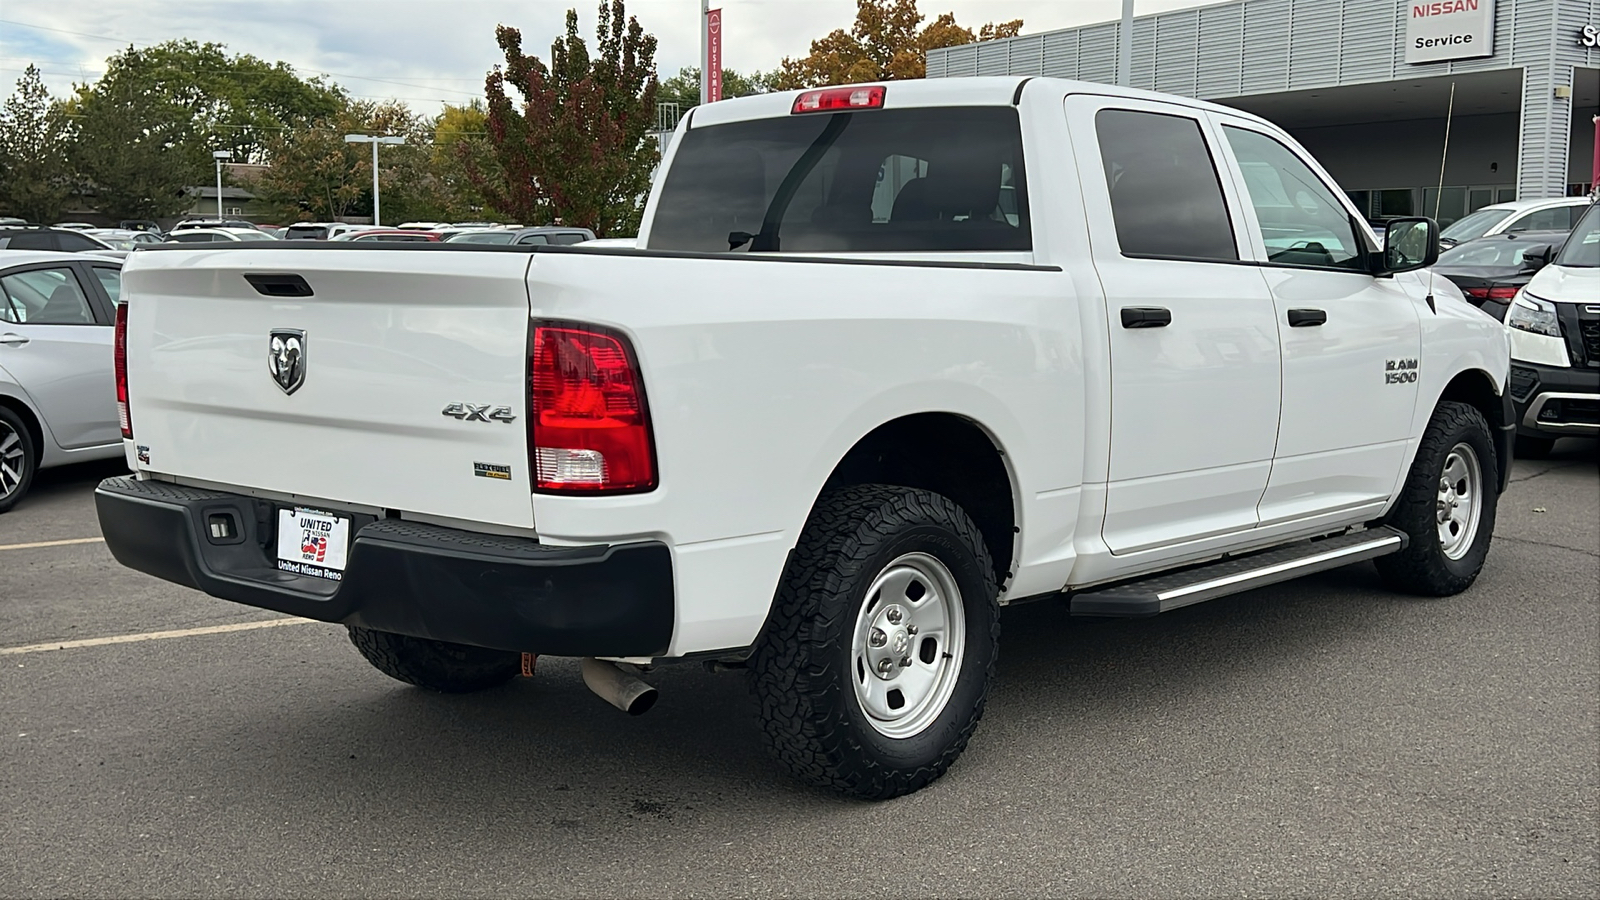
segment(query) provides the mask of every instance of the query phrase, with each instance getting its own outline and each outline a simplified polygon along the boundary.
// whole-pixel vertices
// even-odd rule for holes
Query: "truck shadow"
[[[317,679],[344,680],[337,708],[280,700],[266,715],[242,702],[229,723],[211,722],[205,730],[228,742],[213,750],[259,771],[264,782],[291,784],[311,795],[339,795],[363,818],[404,820],[425,809],[432,828],[472,830],[487,817],[512,816],[523,830],[552,835],[604,827],[694,823],[710,810],[752,802],[780,803],[790,817],[875,808],[811,790],[787,777],[762,748],[754,706],[742,673],[712,674],[693,664],[660,666],[650,676],[662,699],[648,715],[629,719],[585,690],[573,660],[541,660],[537,676],[475,695],[447,696],[395,684],[367,668],[352,654],[320,670]],[[1037,753],[1070,758],[1084,741],[1105,740],[1097,725],[1201,693],[1231,694],[1238,681],[1268,679],[1308,657],[1331,653],[1403,612],[1406,602],[1383,594],[1370,567],[1357,567],[1145,620],[1085,620],[1068,617],[1064,604],[1045,601],[1004,611],[1001,664],[984,721],[964,760],[931,789],[895,803],[927,803],[944,794],[980,795],[989,786],[985,760]]]

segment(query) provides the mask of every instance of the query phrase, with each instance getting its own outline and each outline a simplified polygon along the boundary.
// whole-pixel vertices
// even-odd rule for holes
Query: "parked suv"
[[[39,469],[74,462],[117,457],[122,454],[113,373],[113,309],[120,300],[120,261],[58,252],[14,251],[0,255],[0,514],[10,510],[22,499]]]
[[[17,250],[55,251],[73,253],[107,253],[115,250],[112,246],[97,238],[78,230],[42,226],[29,225],[25,226],[0,226],[0,249]]]
[[[1542,268],[1512,302],[1504,318],[1512,337],[1510,386],[1517,413],[1517,455],[1532,457],[1546,455],[1560,436],[1600,436],[1600,202],[1590,205],[1551,264]]]

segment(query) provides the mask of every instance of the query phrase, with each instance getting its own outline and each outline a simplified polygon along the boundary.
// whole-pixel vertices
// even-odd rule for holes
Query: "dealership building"
[[[1596,124],[1600,99],[1600,0],[1238,0],[1134,18],[1129,85],[1204,99],[1258,114],[1286,129],[1311,150],[1373,219],[1435,212],[1446,223],[1491,202],[1585,194],[1593,189]],[[1120,22],[1109,22],[929,51],[927,76],[1040,75],[1117,84]],[[1455,99],[1441,194],[1439,173],[1453,86]]]

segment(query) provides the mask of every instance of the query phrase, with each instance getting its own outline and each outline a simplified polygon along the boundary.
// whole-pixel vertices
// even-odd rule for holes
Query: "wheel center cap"
[[[895,654],[904,654],[908,647],[910,642],[909,636],[905,630],[896,630],[891,640],[891,645]]]

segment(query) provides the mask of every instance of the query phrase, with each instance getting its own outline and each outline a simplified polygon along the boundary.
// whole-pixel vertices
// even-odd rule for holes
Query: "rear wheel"
[[[1433,414],[1398,500],[1385,522],[1405,532],[1411,540],[1404,551],[1377,559],[1376,564],[1385,581],[1398,590],[1428,596],[1448,596],[1466,589],[1479,575],[1490,546],[1497,508],[1496,458],[1487,424],[1479,410],[1460,402],[1441,402]]]
[[[830,493],[820,499],[799,541],[750,665],[767,743],[778,759],[802,780],[863,799],[885,799],[913,792],[937,779],[959,757],[981,717],[995,663],[999,624],[995,582],[987,550],[974,523],[955,503],[937,493],[868,484]]]
[[[17,414],[9,409],[0,406],[0,513],[9,512],[29,490],[37,467],[37,452],[28,429]]]
[[[493,687],[509,680],[521,671],[521,654],[391,633],[355,626],[348,626],[351,641],[368,662],[384,674],[403,682],[446,693],[466,693]]]

